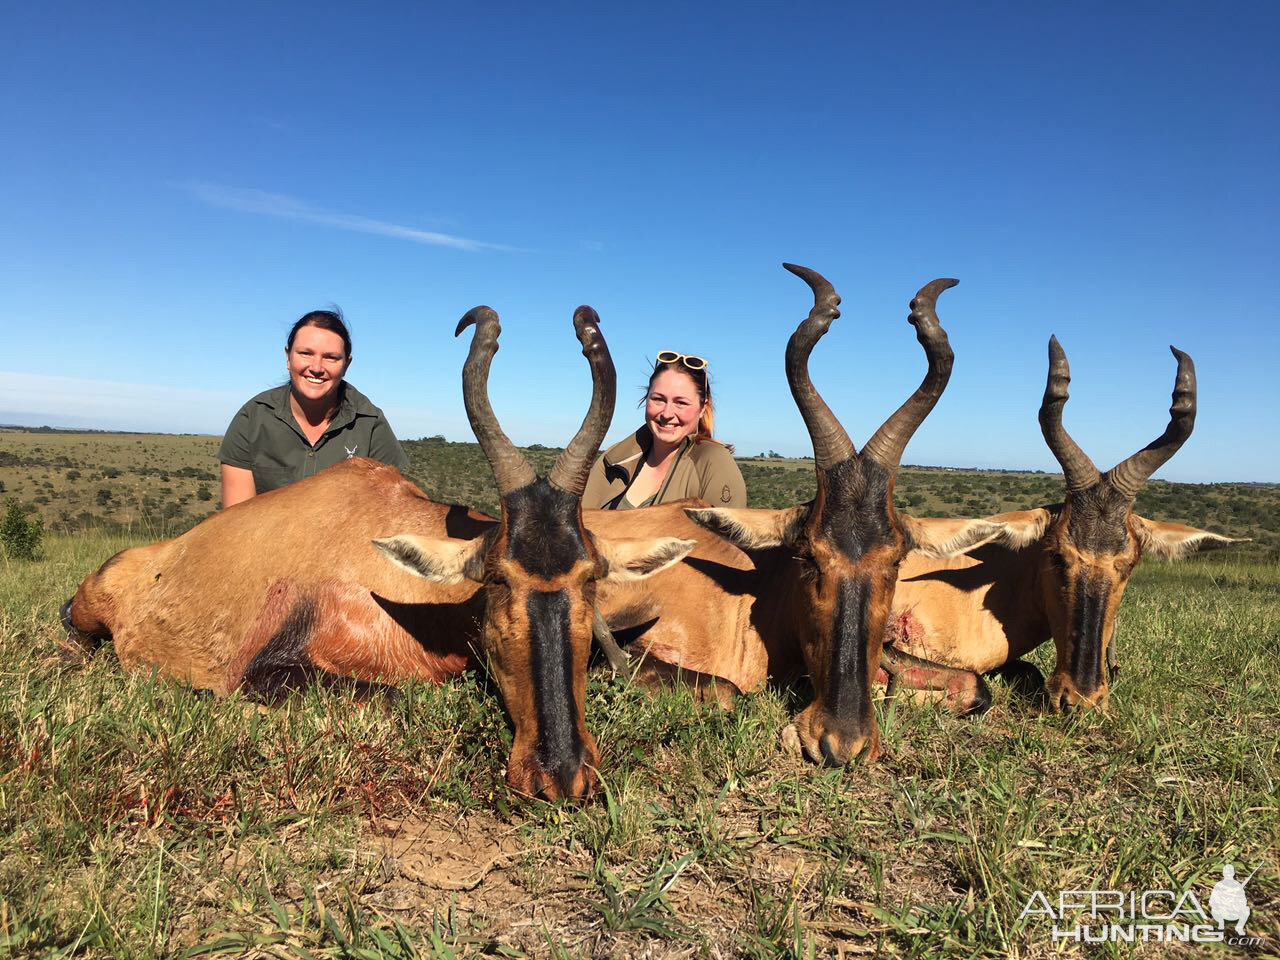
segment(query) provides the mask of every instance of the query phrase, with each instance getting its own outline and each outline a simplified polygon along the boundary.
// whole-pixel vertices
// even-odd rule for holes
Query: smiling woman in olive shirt
[[[219,454],[224,508],[302,479],[344,459],[368,457],[405,470],[409,463],[382,412],[343,378],[352,360],[351,338],[338,311],[314,311],[297,320],[288,335],[285,352],[290,382],[254,396],[237,412],[224,437]]]
[[[592,467],[582,499],[583,507],[624,510],[656,505],[691,496],[717,506],[744,507],[748,498],[744,481],[730,449],[712,438],[714,411],[706,360],[666,350],[659,352],[645,396],[645,423],[631,436],[608,449]]]

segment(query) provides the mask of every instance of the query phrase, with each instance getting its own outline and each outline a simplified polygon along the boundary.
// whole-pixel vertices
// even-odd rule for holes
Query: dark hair
[[[340,309],[336,308],[329,310],[318,310],[307,313],[294,323],[288,335],[286,345],[286,351],[291,350],[297,332],[303,327],[312,326],[338,334],[344,343],[345,356],[349,360],[352,354],[352,343],[348,329],[345,323]]]
[[[657,362],[649,379],[641,404],[645,403],[654,381],[664,371],[671,370],[684,374],[694,383],[703,405],[694,439],[695,442],[713,439],[712,434],[714,423],[714,406],[711,393],[709,373],[706,367],[697,370],[689,368],[679,361],[669,363]]]

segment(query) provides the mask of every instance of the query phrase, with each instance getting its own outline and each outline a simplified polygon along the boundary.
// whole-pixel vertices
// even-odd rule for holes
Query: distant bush
[[[73,469],[67,471],[65,475],[66,480],[73,482],[81,478],[81,473],[77,470]]]
[[[201,483],[196,492],[197,498],[202,501],[208,501],[212,499],[212,494],[207,485]]]
[[[16,559],[33,560],[43,534],[43,521],[38,515],[27,521],[26,511],[15,498],[9,498],[6,502],[6,510],[4,518],[0,522],[0,543],[9,557]]]

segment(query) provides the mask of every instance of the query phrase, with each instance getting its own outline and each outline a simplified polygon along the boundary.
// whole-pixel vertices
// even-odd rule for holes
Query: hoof
[[[61,652],[68,659],[78,662],[84,662],[95,652],[99,645],[99,641],[94,638],[83,633],[73,625],[71,617],[73,598],[69,598],[59,610],[59,619],[64,631],[58,643]]]
[[[992,705],[992,699],[989,687],[980,675],[975,675],[976,685],[975,692],[972,698],[960,715],[965,716],[979,716],[986,713]]]
[[[781,730],[780,741],[783,752],[791,756],[798,757],[802,756],[803,750],[800,738],[795,724],[789,724]]]

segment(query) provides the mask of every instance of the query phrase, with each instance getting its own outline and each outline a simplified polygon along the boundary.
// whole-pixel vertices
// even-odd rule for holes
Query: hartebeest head
[[[951,373],[953,353],[935,312],[937,296],[958,281],[940,278],[922,288],[911,302],[909,318],[928,359],[928,371],[921,385],[858,452],[840,423],[815,389],[808,374],[809,353],[839,315],[840,299],[830,283],[812,269],[783,264],[812,288],[815,306],[789,339],[785,357],[788,381],[813,443],[818,490],[812,502],[781,510],[701,508],[687,510],[693,520],[748,550],[783,548],[789,555],[786,580],[797,597],[795,630],[815,689],[815,699],[796,719],[796,730],[805,752],[814,760],[841,765],[865,750],[868,760],[878,755],[879,744],[872,703],[872,691],[900,562],[912,548],[939,554],[959,552],[999,533],[1002,526],[987,520],[923,522],[894,511],[893,487],[904,447],[941,396]]]
[[[1055,337],[1050,337],[1047,385],[1038,415],[1044,438],[1065,473],[1066,493],[1063,505],[1008,516],[1006,538],[1013,542],[1041,541],[1039,580],[1042,601],[1056,646],[1057,662],[1046,688],[1051,709],[1106,707],[1109,685],[1106,654],[1114,631],[1116,613],[1128,581],[1144,552],[1171,558],[1240,541],[1187,526],[1148,520],[1131,511],[1137,494],[1152,473],[1172,457],[1192,433],[1196,414],[1196,380],[1193,359],[1175,347],[1170,348],[1178,363],[1168,426],[1160,437],[1103,475],[1067,433],[1061,421],[1070,379],[1067,357]]]
[[[597,787],[598,746],[584,724],[585,685],[597,581],[604,578],[637,580],[681,560],[695,544],[676,538],[611,542],[593,538],[583,526],[580,500],[592,462],[611,421],[616,391],[615,370],[594,310],[586,305],[575,310],[573,323],[593,376],[593,399],[582,425],[546,478],[541,478],[501,429],[486,396],[489,370],[501,330],[496,312],[483,305],[469,311],[458,324],[456,335],[474,323],[476,329],[463,373],[464,402],[472,428],[493,470],[501,501],[501,518],[490,532],[475,540],[437,540],[405,535],[374,542],[396,562],[417,574],[437,582],[454,583],[467,579],[483,584],[486,601],[482,643],[516,731],[507,769],[507,783],[518,793],[549,799],[588,797]]]

